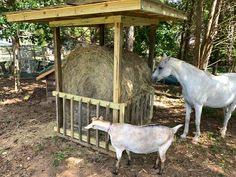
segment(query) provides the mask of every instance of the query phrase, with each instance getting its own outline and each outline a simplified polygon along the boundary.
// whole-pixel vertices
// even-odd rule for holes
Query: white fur
[[[195,114],[196,134],[193,141],[198,141],[198,137],[200,136],[200,122],[202,110],[202,106],[206,106],[214,108],[224,108],[225,112],[225,116],[224,123],[221,133],[222,137],[224,137],[227,128],[227,124],[235,107],[236,103],[236,73],[229,73],[218,76],[215,76],[207,72],[201,70],[187,63],[177,59],[168,57],[164,57],[164,58],[160,63],[157,68],[152,75],[152,79],[158,81],[170,75],[175,76],[180,83],[182,87],[182,91],[185,101],[185,106],[186,112],[184,133],[180,137],[185,138],[188,133],[189,129],[190,114],[193,107],[195,110]]]
[[[179,125],[173,128],[169,128],[164,126],[138,126],[127,124],[111,123],[101,120],[93,120],[92,123],[85,127],[87,129],[94,128],[92,129],[97,129],[108,132],[110,136],[112,146],[113,146],[116,151],[118,161],[116,167],[116,172],[118,171],[120,158],[125,149],[129,156],[129,151],[136,153],[147,153],[158,152],[162,163],[164,164],[166,151],[167,151],[173,140],[174,135],[177,131],[182,125]],[[162,171],[163,168],[159,170]],[[129,158],[130,161],[130,155]]]

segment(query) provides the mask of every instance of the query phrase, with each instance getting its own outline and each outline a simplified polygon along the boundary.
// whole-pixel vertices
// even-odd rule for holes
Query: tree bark
[[[201,54],[200,56],[201,40],[201,35],[202,23],[203,7],[204,0],[198,0],[196,3],[196,9],[195,20],[196,24],[195,35],[195,39],[194,56],[194,62],[195,66],[199,67],[200,65],[200,58]]]
[[[15,86],[15,91],[17,92],[21,91],[20,80],[20,43],[18,35],[14,35],[16,36],[12,37],[12,42],[13,54],[14,70]]]
[[[126,31],[126,49],[129,51],[133,51],[133,46],[135,37],[134,39],[134,26],[131,26],[127,28]]]
[[[213,42],[216,35],[218,31],[218,22],[220,14],[222,4],[222,0],[214,0],[212,6],[211,11],[209,15],[209,19],[206,32],[205,34],[201,48],[201,54],[200,58],[199,67],[201,69],[206,70],[209,62],[209,60],[213,46]]]

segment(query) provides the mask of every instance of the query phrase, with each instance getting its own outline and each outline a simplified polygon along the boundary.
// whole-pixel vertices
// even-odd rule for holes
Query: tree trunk
[[[192,1],[187,0],[185,8],[185,11],[188,15],[188,20],[183,22],[183,26],[182,29],[183,33],[181,35],[180,50],[178,56],[178,58],[182,60],[187,61],[188,56],[187,56],[189,49],[189,44],[191,33],[191,29],[193,18],[192,20],[194,9],[195,0],[190,0]]]
[[[236,23],[233,18],[229,18],[231,19],[230,20],[228,24],[229,24],[228,27],[228,37],[227,35],[228,40],[227,51],[227,56],[228,72],[235,72],[235,66],[236,64],[234,60],[233,62],[233,54],[235,39],[234,35],[235,33],[235,27]],[[234,15],[234,6],[230,4],[228,4],[229,14],[233,17]]]
[[[212,6],[211,11],[209,15],[209,19],[208,24],[206,31],[201,48],[201,54],[200,59],[199,68],[202,69],[206,70],[209,62],[209,60],[213,46],[213,41],[218,31],[218,22],[220,14],[222,4],[222,0],[214,0]]]
[[[200,56],[201,40],[201,35],[202,23],[203,7],[204,0],[199,0],[198,2],[197,0],[196,7],[195,21],[196,23],[195,35],[195,39],[194,56],[194,60],[195,66],[199,67],[200,65],[200,58],[201,54]]]
[[[126,31],[126,49],[129,51],[133,51],[133,46],[135,37],[134,39],[134,26],[131,26],[127,28]]]
[[[15,91],[17,92],[21,91],[20,80],[20,60],[19,62],[20,58],[20,42],[18,37],[17,35],[13,37],[12,38],[13,55],[14,69],[15,87]]]

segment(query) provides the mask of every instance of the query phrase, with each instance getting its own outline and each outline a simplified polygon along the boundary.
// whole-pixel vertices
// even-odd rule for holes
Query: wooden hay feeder
[[[141,122],[146,117],[152,118],[152,95],[142,95],[129,106],[125,103],[120,103],[120,94],[121,83],[120,70],[122,57],[122,32],[123,27],[134,26],[139,26],[150,25],[150,30],[149,59],[148,63],[151,69],[154,53],[155,35],[156,25],[161,21],[181,19],[186,19],[186,15],[178,10],[171,8],[156,0],[110,0],[100,1],[97,0],[93,1],[86,1],[77,4],[55,7],[7,13],[6,15],[9,22],[19,22],[46,23],[53,28],[54,38],[55,75],[56,83],[56,91],[52,93],[56,98],[57,127],[55,129],[59,135],[63,137],[108,154],[114,155],[112,147],[109,145],[107,135],[97,131],[85,131],[82,126],[81,122],[85,120],[89,123],[90,121],[91,106],[95,108],[97,117],[101,109],[105,110],[105,115],[113,115],[109,119],[113,122],[122,122],[132,121],[132,117],[139,115]],[[104,45],[104,27],[114,27],[114,62],[113,85],[113,102],[109,102],[81,96],[64,93],[62,89],[62,79],[61,58],[60,47],[61,49],[60,36],[60,27],[70,27],[73,26],[83,26],[81,27],[97,26],[100,30],[100,45]],[[70,104],[70,116],[66,117],[66,104]],[[73,116],[76,108],[80,113],[78,117]],[[86,116],[81,116],[85,114]]]

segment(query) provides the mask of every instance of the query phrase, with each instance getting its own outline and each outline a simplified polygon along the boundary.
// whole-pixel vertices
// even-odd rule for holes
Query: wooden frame
[[[8,21],[13,22],[25,21],[32,22],[48,22],[57,20],[61,20],[76,19],[80,17],[78,16],[83,16],[87,18],[93,16],[110,16],[114,14],[119,15],[125,15],[141,17],[154,18],[159,19],[163,18],[166,20],[182,19],[187,20],[186,14],[182,12],[168,6],[158,1],[154,0],[116,0],[118,1],[96,2],[98,3],[83,4],[75,6],[67,6],[47,8],[34,10],[30,10],[11,13],[6,13]]]
[[[54,40],[56,90],[53,94],[56,98],[56,112],[57,126],[55,129],[58,133],[58,135],[79,143],[85,146],[90,147],[110,155],[115,155],[109,150],[108,135],[105,136],[105,142],[100,142],[98,130],[95,133],[95,138],[92,138],[90,130],[86,132],[86,136],[82,135],[83,131],[82,124],[82,107],[86,105],[87,111],[85,120],[89,123],[90,119],[90,105],[96,106],[96,115],[99,115],[100,106],[104,108],[107,116],[110,109],[113,111],[113,118],[112,122],[117,122],[124,123],[126,115],[131,115],[133,117],[141,116],[141,125],[143,122],[143,116],[148,116],[151,120],[153,112],[153,95],[148,95],[141,96],[138,100],[133,100],[133,103],[126,110],[127,104],[120,103],[121,77],[122,46],[123,36],[122,31],[123,27],[132,26],[138,26],[151,25],[150,40],[149,66],[152,68],[152,62],[154,54],[154,49],[155,41],[153,37],[155,33],[155,27],[159,21],[180,19],[185,20],[187,19],[186,14],[173,8],[169,7],[157,0],[106,0],[104,1],[94,0],[77,5],[45,8],[44,9],[30,10],[6,13],[7,20],[10,22],[32,22],[36,23],[41,22],[49,24],[53,28]],[[104,45],[104,30],[105,26],[114,27],[114,57],[113,90],[113,102],[109,102],[65,93],[62,90],[62,81],[60,32],[60,26],[96,26],[100,27],[100,45]],[[74,107],[77,103],[79,112],[78,116],[78,132],[74,131],[75,123]],[[67,119],[66,110],[67,101],[69,102],[70,108],[70,115]],[[70,125],[68,129],[68,120],[70,120]],[[150,114],[146,114],[149,110]]]

